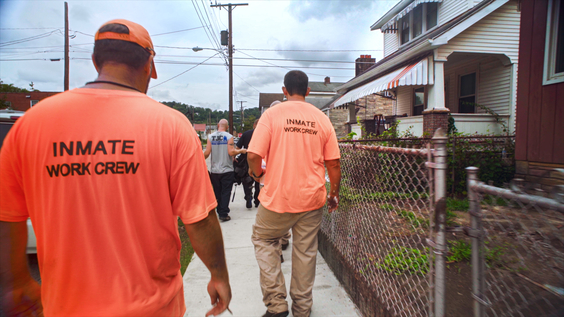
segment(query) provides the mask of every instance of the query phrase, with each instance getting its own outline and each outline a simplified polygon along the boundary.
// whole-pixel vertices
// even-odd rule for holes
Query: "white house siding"
[[[494,59],[480,64],[480,70],[478,86],[478,104],[483,105],[491,109],[501,115],[510,115],[511,91],[511,65],[505,66],[497,59]],[[484,111],[480,109],[477,112],[483,113]]]
[[[384,57],[386,57],[396,51],[397,51],[399,44],[399,40],[397,31],[393,33],[384,33]]]
[[[461,59],[459,54],[458,58],[459,62],[447,62],[445,65],[445,100],[448,108],[454,113],[458,113],[458,104],[459,80],[460,76],[475,72],[477,77],[477,103],[486,106],[501,115],[510,115],[511,93],[511,77],[512,65],[504,66],[500,60],[496,57],[491,55],[480,56],[464,55]],[[477,109],[477,113],[484,113],[484,110]],[[457,55],[450,55],[454,58]]]
[[[459,87],[458,85],[459,77],[471,73],[476,72],[478,84],[480,83],[480,74],[478,71],[479,63],[483,60],[490,58],[488,57],[482,57],[466,55],[457,62],[452,62],[452,61],[445,63],[445,99],[446,107],[450,109],[454,113],[458,113],[458,91]],[[454,54],[451,59],[455,58]]]
[[[519,30],[520,28],[520,12],[517,11],[517,1],[510,1],[475,24],[439,48],[437,56],[439,60],[444,60],[453,52],[467,52],[504,54],[509,57],[512,63],[518,63]]]
[[[406,113],[410,116],[412,115],[412,95],[413,87],[411,86],[399,86],[397,89],[397,107],[396,114],[398,115],[402,115]]]
[[[447,22],[461,14],[469,9],[469,5],[468,0],[445,0],[439,5],[438,10],[439,17],[438,20],[438,24],[441,25]]]

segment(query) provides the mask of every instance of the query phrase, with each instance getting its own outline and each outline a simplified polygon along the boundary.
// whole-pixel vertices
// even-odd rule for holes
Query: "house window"
[[[423,24],[422,18],[423,16],[423,6],[418,6],[412,11],[413,17],[413,31],[412,38],[414,38],[422,34]]]
[[[401,24],[402,28],[401,33],[401,44],[404,44],[410,41],[410,35],[409,16],[407,16],[401,20]]]
[[[414,90],[413,116],[423,115],[424,107],[425,93],[425,89],[426,88],[423,87],[415,89]]]
[[[546,38],[543,78],[543,85],[564,82],[564,0],[550,0],[548,7]]]
[[[38,100],[31,100],[30,103],[30,107],[32,107],[40,101]]]
[[[436,26],[437,24],[437,20],[438,16],[437,11],[437,3],[430,3],[426,4],[426,29],[428,30]]]
[[[476,91],[476,73],[472,73],[470,74],[464,75],[460,77],[460,83],[459,106],[459,113],[475,113]]]
[[[399,21],[401,31],[400,34],[400,41],[402,45],[418,37],[437,25],[438,15],[437,3],[424,3],[417,6],[402,18]]]

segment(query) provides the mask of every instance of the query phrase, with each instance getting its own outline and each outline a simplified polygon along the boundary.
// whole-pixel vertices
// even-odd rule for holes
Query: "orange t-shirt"
[[[185,309],[182,279],[179,260],[181,246],[177,224],[177,215],[186,223],[195,223],[205,218],[217,204],[206,168],[199,140],[186,117],[179,112],[161,104],[141,93],[113,90],[80,88],[51,97],[39,103],[18,120],[7,136],[0,153],[0,221],[19,222],[31,218],[36,233],[39,264],[42,277],[42,298],[45,316],[183,316]]]
[[[280,104],[262,114],[247,150],[266,159],[265,187],[260,192],[259,199],[264,207],[272,211],[282,213],[295,213],[314,210],[322,207],[326,202],[325,173],[324,161],[339,159],[340,155],[335,131],[328,117],[321,111],[314,106],[306,102],[287,101]]]

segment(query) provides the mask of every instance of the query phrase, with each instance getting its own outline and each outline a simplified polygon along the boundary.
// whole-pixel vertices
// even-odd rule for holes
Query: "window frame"
[[[474,105],[474,112],[461,112],[461,105],[460,100],[464,98],[474,97],[474,104],[478,104],[477,103],[478,97],[478,71],[473,71],[471,72],[466,73],[462,74],[459,74],[458,79],[458,89],[457,93],[458,109],[458,113],[476,113],[477,107]],[[462,96],[461,94],[462,86],[462,77],[466,76],[474,74],[475,80],[474,94],[466,95]]]
[[[560,23],[564,23],[564,21],[559,21],[559,13],[561,6],[564,6],[564,0],[549,0],[547,15],[547,23],[545,43],[545,51],[543,73],[543,85],[547,85],[564,82],[564,71],[559,73],[555,73],[557,56],[558,27]]]
[[[427,102],[427,91],[426,86],[420,86],[422,87],[413,88],[412,93],[412,98],[413,96],[412,103],[412,116],[417,116],[422,115],[423,112],[425,111]],[[422,104],[415,104],[417,90],[421,90],[419,89],[423,89],[423,97]],[[421,106],[424,108],[423,109],[420,114],[415,114],[415,107],[419,107]]]
[[[406,16],[402,17],[398,22],[398,41],[400,47],[424,35],[435,28],[439,26],[439,3],[435,3],[437,7],[436,13],[437,17],[437,24],[429,29],[427,27],[427,10],[428,6],[433,3],[421,3],[422,9],[422,17],[421,19],[422,33],[416,36],[413,36],[414,24],[413,20],[415,8],[409,12]],[[409,35],[407,41],[402,43],[403,37],[404,36],[403,23],[406,18],[409,22],[407,31]]]
[[[39,102],[41,100],[30,100],[30,108],[31,108]]]

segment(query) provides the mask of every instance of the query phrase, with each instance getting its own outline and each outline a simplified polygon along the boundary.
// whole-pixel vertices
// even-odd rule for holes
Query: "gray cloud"
[[[151,90],[150,93],[151,97],[156,100],[161,101],[171,101],[175,99],[171,96],[171,95],[169,90],[161,90],[157,89],[155,90]]]
[[[91,21],[92,14],[90,10],[84,6],[83,6],[79,4],[73,4],[72,10],[69,11],[69,19],[72,20],[79,21],[82,23],[90,23]]]
[[[306,21],[310,19],[323,20],[332,17],[341,17],[344,15],[363,13],[372,11],[374,1],[337,0],[331,1],[311,1],[308,0],[304,1],[300,1],[290,6],[290,12],[296,15],[299,20]]]

